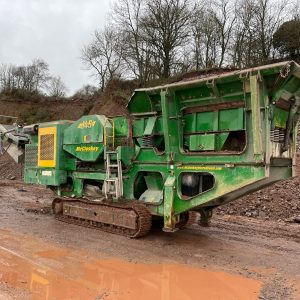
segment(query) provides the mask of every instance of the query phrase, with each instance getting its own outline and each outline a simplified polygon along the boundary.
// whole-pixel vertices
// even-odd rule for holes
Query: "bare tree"
[[[246,67],[261,64],[266,62],[274,56],[273,39],[274,34],[280,25],[285,20],[288,7],[285,0],[243,0],[238,3],[236,12],[238,19],[236,28],[234,30],[234,41],[232,49],[232,56],[233,64],[239,67]]]
[[[215,4],[214,15],[215,13],[215,18],[217,26],[218,35],[220,38],[220,54],[218,67],[222,67],[223,63],[224,63],[225,55],[228,49],[228,46],[230,42],[232,33],[236,19],[236,17],[234,9],[235,2],[228,0],[218,0]]]
[[[101,90],[103,90],[107,82],[111,79],[115,77],[120,77],[122,58],[122,49],[118,41],[118,37],[115,32],[112,28],[106,27],[103,31],[94,31],[94,38],[90,44],[86,46],[82,49],[82,54],[81,58],[85,65],[88,69],[93,71],[97,78],[98,79]]]
[[[29,67],[30,74],[31,80],[31,87],[37,91],[41,89],[46,86],[47,81],[49,78],[49,66],[47,62],[41,59],[35,59]]]
[[[150,44],[144,39],[142,19],[145,14],[145,0],[120,0],[115,3],[113,10],[114,25],[115,25],[120,38],[119,40],[122,45],[122,57],[126,64],[127,68],[127,73],[131,73],[138,78],[141,85],[151,78],[151,58],[152,48]]]
[[[225,65],[232,65],[238,67],[246,67],[264,63],[278,55],[272,41],[274,33],[286,19],[287,11],[293,16],[299,16],[298,9],[292,9],[292,3],[288,6],[286,0],[195,0],[194,4],[189,0],[118,0],[113,8],[112,13],[113,25],[110,29],[95,33],[94,41],[83,49],[83,60],[88,68],[94,70],[99,79],[101,88],[105,86],[106,81],[112,77],[124,74],[128,77],[136,77],[142,85],[153,78],[165,78],[179,72],[186,72],[192,69],[198,70],[211,67],[221,67]]]
[[[74,96],[78,96],[83,97],[91,96],[95,95],[98,91],[98,88],[95,86],[88,84],[86,84],[75,93]]]
[[[231,49],[232,57],[232,64],[240,68],[242,67],[256,65],[259,58],[257,53],[258,45],[258,41],[256,29],[255,12],[256,14],[256,6],[254,2],[250,0],[241,0],[236,6],[236,11],[237,21],[236,26],[233,31],[233,37],[232,35],[233,44]]]
[[[275,32],[284,19],[284,15],[287,4],[285,0],[281,1],[263,0],[257,0],[256,3],[255,17],[257,34],[258,34],[259,47],[261,51],[261,62],[266,62],[270,58],[272,46],[272,39]]]
[[[229,64],[229,58],[228,51],[229,47],[232,42],[232,34],[236,20],[236,16],[234,12],[234,2],[229,0],[217,0],[212,2],[204,1],[200,1],[196,2],[193,12],[191,25],[192,35],[192,50],[194,54],[195,66],[196,70],[209,67],[222,67],[224,63]]]
[[[40,59],[35,59],[31,64],[26,66],[24,65],[20,66],[10,65],[2,65],[0,72],[0,80],[1,90],[10,93],[14,91],[36,93],[41,93],[46,84],[49,77],[48,65],[45,61]]]
[[[13,67],[12,65],[8,65],[2,64],[0,68],[0,83],[1,91],[4,92],[11,92],[15,85],[13,73]]]
[[[145,40],[153,46],[153,51],[152,56],[160,61],[161,70],[158,70],[159,76],[165,78],[170,77],[172,68],[176,63],[176,52],[179,48],[184,46],[189,36],[188,26],[190,19],[190,7],[189,0],[147,0],[146,14],[143,18],[143,26],[145,37],[144,35]]]
[[[57,97],[55,98],[61,97],[65,97],[66,95],[67,89],[64,83],[60,77],[51,77],[49,80],[47,88],[48,95],[51,97]]]
[[[217,50],[219,45],[220,39],[218,29],[218,25],[216,22],[215,14],[210,7],[207,6],[207,3],[197,3],[193,11],[193,15],[191,27],[192,31],[192,50],[194,54],[195,67],[197,71],[198,70],[209,67],[216,66],[217,62]]]

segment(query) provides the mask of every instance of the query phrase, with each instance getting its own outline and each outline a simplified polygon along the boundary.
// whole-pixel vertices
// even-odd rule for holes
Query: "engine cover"
[[[105,135],[110,136],[112,135],[112,125],[109,119],[102,115],[91,115],[89,116],[85,116],[81,118],[65,130],[64,134],[63,143],[63,149],[72,155],[83,161],[93,162],[99,159],[99,157],[103,154]]]

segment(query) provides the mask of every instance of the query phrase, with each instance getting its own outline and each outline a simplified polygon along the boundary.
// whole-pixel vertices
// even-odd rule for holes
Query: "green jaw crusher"
[[[38,129],[28,136],[29,142],[25,147],[25,182],[47,185],[59,195],[53,202],[53,211],[58,219],[133,237],[144,236],[150,229],[152,219],[163,219],[163,231],[175,231],[188,221],[189,211],[199,211],[203,224],[211,217],[213,208],[227,203],[239,197],[294,175],[297,129],[300,107],[300,66],[293,62],[284,62],[225,74],[152,88],[136,90],[128,104],[129,115],[110,118],[102,115],[84,116],[76,122],[62,121],[38,124]]]

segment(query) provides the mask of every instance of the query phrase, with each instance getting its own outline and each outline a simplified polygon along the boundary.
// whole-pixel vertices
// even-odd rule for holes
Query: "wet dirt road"
[[[53,219],[50,213],[51,194],[41,187],[25,186],[17,182],[0,182],[0,300],[13,299],[165,299],[300,299],[300,225],[294,224],[264,222],[242,217],[214,217],[211,227],[203,228],[195,225],[174,234],[166,234],[155,228],[147,238],[134,240],[90,229],[62,223]]]

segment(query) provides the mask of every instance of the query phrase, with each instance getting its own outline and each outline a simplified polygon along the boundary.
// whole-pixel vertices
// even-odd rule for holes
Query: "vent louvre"
[[[46,134],[44,135],[40,135],[40,160],[51,161],[49,160],[54,160],[54,155],[55,147],[54,143],[55,135],[53,134]]]
[[[25,166],[30,167],[36,167],[38,163],[38,145],[36,144],[29,144],[25,146]]]

